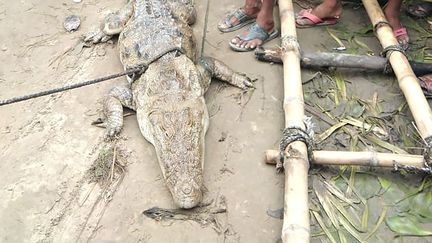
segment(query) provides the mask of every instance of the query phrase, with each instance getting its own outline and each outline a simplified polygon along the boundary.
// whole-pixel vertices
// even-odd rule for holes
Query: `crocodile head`
[[[186,100],[181,99],[177,102],[169,101],[163,101],[164,105],[157,105],[158,108],[149,113],[149,117],[153,140],[159,162],[166,184],[170,191],[177,206],[181,208],[192,208],[196,206],[201,202],[203,195],[202,189],[203,183],[204,151],[204,139],[205,133],[208,123],[208,116],[203,98],[199,97],[192,100]],[[169,99],[176,99],[174,96]]]

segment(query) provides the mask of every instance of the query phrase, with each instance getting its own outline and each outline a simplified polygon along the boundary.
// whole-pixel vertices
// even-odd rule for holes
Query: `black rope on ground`
[[[56,93],[85,86],[93,84],[112,79],[127,75],[129,75],[142,72],[144,68],[142,66],[138,67],[137,67],[126,70],[126,71],[91,80],[85,81],[80,83],[72,84],[61,87],[43,91],[27,95],[21,96],[16,97],[4,100],[0,100],[0,106],[1,106],[31,99]]]
[[[308,157],[309,161],[311,161],[313,156],[313,147],[314,143],[313,136],[313,131],[309,125],[305,121],[306,129],[294,126],[285,128],[283,132],[282,138],[279,146],[280,152],[280,159],[276,165],[276,168],[277,172],[281,172],[283,170],[284,154],[286,149],[289,144],[295,141],[301,141],[306,144],[307,148]]]

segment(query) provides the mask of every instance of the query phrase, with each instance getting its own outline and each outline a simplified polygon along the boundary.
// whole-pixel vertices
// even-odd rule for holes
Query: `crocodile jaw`
[[[198,205],[202,201],[203,195],[202,191],[203,181],[204,153],[204,137],[208,122],[208,116],[203,98],[199,97],[182,103],[178,103],[171,105],[157,106],[158,108],[151,111],[149,115],[150,127],[152,131],[152,142],[156,150],[159,162],[165,182],[173,197],[175,204],[181,208],[192,208]]]

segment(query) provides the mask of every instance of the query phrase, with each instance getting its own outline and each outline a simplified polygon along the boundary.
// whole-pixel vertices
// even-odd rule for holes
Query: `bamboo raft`
[[[425,156],[416,155],[363,152],[314,151],[307,147],[306,130],[304,119],[305,111],[300,68],[301,55],[297,38],[294,13],[292,0],[279,1],[279,7],[281,22],[281,48],[277,57],[283,62],[284,96],[283,106],[285,114],[285,130],[280,151],[270,150],[266,151],[266,162],[272,165],[282,161],[285,172],[284,207],[284,217],[281,237],[283,242],[310,242],[310,230],[308,200],[308,175],[310,155],[316,164],[329,165],[357,165],[391,167],[396,163],[417,168],[428,167]],[[376,0],[363,0],[363,4],[373,25],[377,37],[386,53],[388,61],[393,69],[401,90],[402,90],[420,133],[428,149],[432,144],[432,112],[418,83],[415,75],[404,53],[396,48],[398,44],[393,32]],[[298,138],[285,141],[291,135]]]

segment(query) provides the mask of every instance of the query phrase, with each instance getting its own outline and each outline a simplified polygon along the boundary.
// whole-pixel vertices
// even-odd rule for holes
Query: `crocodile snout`
[[[179,206],[180,208],[189,209],[197,206],[202,200],[203,195],[202,190],[198,188],[194,188],[193,186],[189,185],[183,185],[182,189],[181,187],[181,192],[176,194],[173,193],[173,196],[175,204]]]

